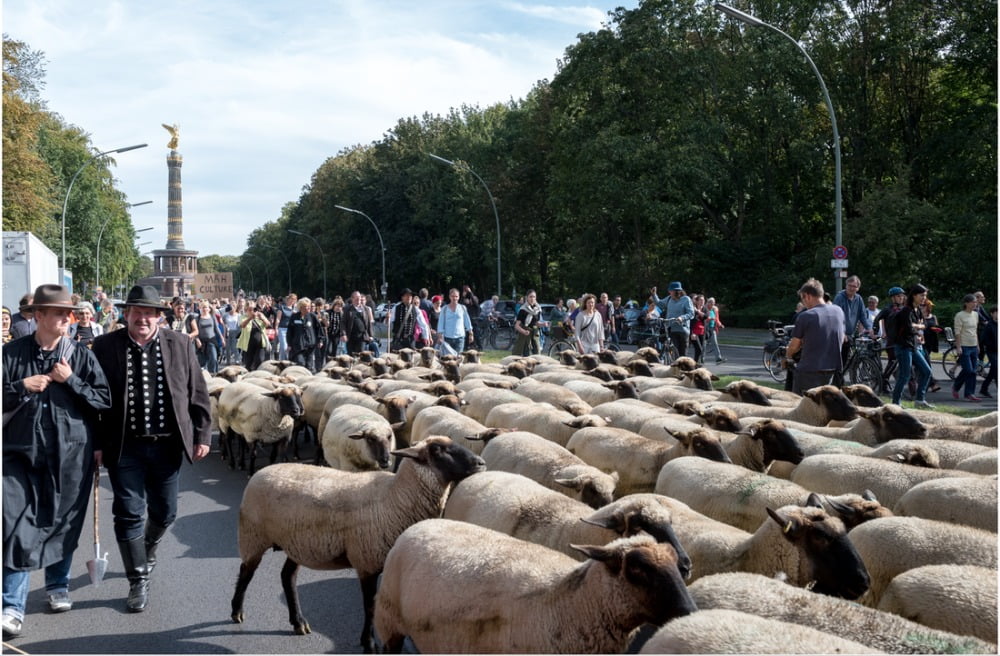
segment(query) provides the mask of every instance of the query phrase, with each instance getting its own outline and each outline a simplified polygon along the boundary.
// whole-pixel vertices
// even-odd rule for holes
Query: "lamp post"
[[[290,263],[287,257],[281,249],[277,247],[266,244],[260,243],[257,245],[267,249],[273,250],[278,252],[283,258],[286,262],[286,264],[288,275],[288,284],[287,293],[291,293],[291,278]]]
[[[323,266],[323,298],[327,300],[327,285],[326,268],[325,255],[319,243],[315,238],[308,234],[297,230],[287,229],[287,232],[307,237],[314,242],[321,255]]]
[[[835,170],[835,236],[836,246],[842,245],[842,230],[841,155],[839,134],[834,109],[825,83],[818,69],[809,54],[798,41],[782,30],[751,15],[722,3],[715,3],[714,8],[746,24],[757,27],[765,27],[783,36],[793,43],[805,57],[819,82],[830,117],[832,126]],[[842,291],[842,280],[838,275],[835,280],[836,292]]]
[[[250,287],[253,288],[255,287],[252,271],[248,265],[241,260],[240,265],[246,269],[249,274],[250,280]]]
[[[371,224],[375,230],[380,243],[382,258],[382,282],[381,289],[382,297],[386,298],[388,289],[386,274],[385,258],[386,250],[381,234],[376,224],[368,215],[361,211],[340,205],[335,205],[336,208],[345,211],[358,214],[364,216]]]
[[[496,257],[497,281],[497,296],[502,298],[501,289],[501,260],[500,225],[499,218],[494,198],[485,182],[477,173],[464,163],[460,164],[428,152],[428,154],[431,158],[439,162],[452,166],[453,168],[462,169],[471,173],[482,184],[488,195],[493,211],[495,217],[497,238],[497,253]]]
[[[100,287],[100,247],[102,235],[105,228],[113,217],[109,216],[102,225],[98,237],[96,251],[96,264],[95,287]],[[152,200],[148,200],[133,204],[126,204],[127,209],[152,203]],[[154,229],[151,227],[135,231],[136,233]]]
[[[267,294],[271,294],[270,280],[268,264],[269,264],[267,258],[261,256],[248,250],[246,253],[252,255],[262,261],[264,265],[265,275],[266,280],[265,281],[265,291]]]
[[[61,257],[60,268],[65,269],[66,252],[65,231],[65,222],[69,196],[76,179],[83,170],[92,162],[99,158],[109,154],[123,153],[129,151],[145,147],[149,144],[139,144],[131,146],[100,152],[94,155],[83,164],[79,168],[71,179],[64,200],[61,219]]]

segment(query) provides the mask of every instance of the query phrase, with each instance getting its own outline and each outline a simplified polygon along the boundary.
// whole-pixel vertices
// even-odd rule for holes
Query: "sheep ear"
[[[613,531],[619,534],[624,534],[627,527],[625,523],[622,522],[618,516],[613,515],[601,518],[597,518],[593,515],[589,517],[581,517],[580,520],[585,523],[603,528]]]
[[[424,449],[418,446],[413,446],[403,449],[391,451],[391,455],[402,458],[411,458],[420,461],[424,460],[424,456],[425,452]]]
[[[554,479],[554,482],[564,487],[574,490],[580,490],[583,486],[583,481],[581,476],[571,478],[558,478]]]
[[[617,554],[616,550],[608,549],[604,546],[592,545],[582,545],[570,544],[571,548],[582,553],[591,559],[602,562],[609,562],[614,560]]]
[[[463,439],[471,441],[479,441],[488,442],[493,437],[489,435],[485,431],[477,434],[463,436]]]
[[[877,502],[878,501],[875,494],[869,489],[865,489],[861,495],[864,500]]]
[[[885,457],[886,459],[894,462],[905,463],[906,459],[905,455],[901,453],[895,453]]]
[[[402,422],[398,422],[390,424],[390,428],[394,433],[400,430],[404,427],[406,423],[405,421],[400,421]]]
[[[721,379],[715,374],[711,374],[710,376],[710,380],[715,381],[717,381]]]
[[[766,509],[768,514],[778,525],[782,527],[782,532],[786,539],[791,540],[795,538],[800,525],[795,519],[784,515],[783,514],[768,507]]]
[[[823,508],[822,499],[817,493],[811,492],[808,497],[804,506],[807,507],[812,507]]]
[[[619,473],[616,471],[614,471],[610,473],[610,475],[616,485],[617,485],[620,479]]]

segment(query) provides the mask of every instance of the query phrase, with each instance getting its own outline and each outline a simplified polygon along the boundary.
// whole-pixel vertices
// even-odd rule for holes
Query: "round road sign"
[[[848,256],[848,251],[846,247],[842,245],[837,245],[833,250],[833,257],[836,259],[846,259]]]

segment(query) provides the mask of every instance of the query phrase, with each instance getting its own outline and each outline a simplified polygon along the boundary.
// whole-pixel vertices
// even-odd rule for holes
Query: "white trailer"
[[[13,312],[17,312],[18,304],[24,293],[32,292],[41,284],[61,284],[57,255],[31,232],[22,232],[4,231],[2,235],[3,249],[3,265],[2,274],[3,304]]]

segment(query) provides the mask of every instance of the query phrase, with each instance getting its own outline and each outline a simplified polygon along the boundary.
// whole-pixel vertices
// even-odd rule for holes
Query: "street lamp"
[[[318,241],[312,236],[300,231],[289,229],[287,229],[287,232],[307,237],[314,242],[321,255],[323,266],[323,298],[327,300],[327,285],[326,268],[325,255]]]
[[[485,182],[480,176],[465,163],[460,164],[428,152],[428,154],[431,158],[439,162],[467,171],[477,178],[487,192],[489,199],[491,203],[496,222],[497,244],[497,263],[496,267],[497,271],[497,296],[502,298],[501,291],[501,254],[500,231],[500,224],[496,206],[493,196]]]
[[[65,269],[66,252],[65,231],[65,220],[68,201],[72,187],[80,173],[93,161],[108,154],[122,153],[145,147],[149,144],[139,144],[131,146],[100,152],[93,156],[80,166],[72,178],[67,190],[64,200],[61,221],[61,261],[60,268]]]
[[[109,216],[102,225],[98,237],[96,251],[96,264],[95,287],[100,287],[100,247],[102,235],[105,228],[113,216]],[[127,209],[152,203],[152,200],[131,204],[126,204]],[[149,227],[134,231],[137,233],[153,229],[153,227]]]
[[[361,211],[340,205],[335,205],[335,208],[354,213],[364,216],[371,224],[375,230],[379,240],[382,256],[382,282],[381,291],[383,298],[387,296],[388,287],[387,283],[386,274],[385,259],[386,249],[380,232],[376,224],[368,215]]]
[[[835,236],[836,246],[842,246],[842,205],[841,182],[841,162],[840,139],[834,109],[825,83],[818,69],[809,54],[798,41],[780,29],[749,14],[722,3],[715,3],[714,8],[734,18],[751,26],[760,27],[765,27],[783,36],[793,43],[805,57],[817,78],[819,82],[830,117],[832,126],[835,170]],[[838,276],[835,281],[836,292],[842,291],[842,279]]]
[[[257,245],[267,249],[274,250],[278,252],[283,258],[286,262],[286,265],[288,273],[288,282],[287,293],[291,293],[291,278],[290,263],[287,257],[281,249],[277,247],[268,245],[269,244],[258,243]]]

